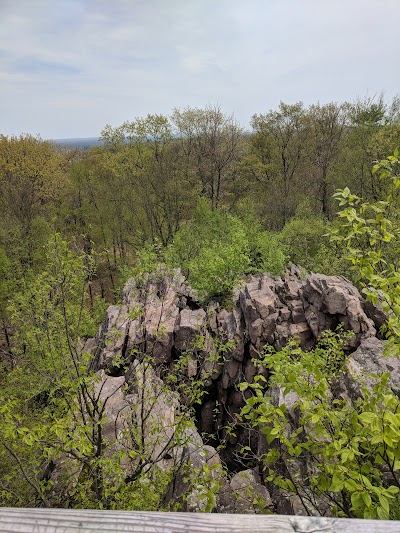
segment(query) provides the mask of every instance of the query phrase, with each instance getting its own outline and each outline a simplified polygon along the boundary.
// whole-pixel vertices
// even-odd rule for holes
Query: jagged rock
[[[383,310],[382,306],[382,302],[383,294],[376,290],[376,294],[378,298],[378,302],[375,304],[368,300],[363,302],[363,307],[364,311],[368,317],[373,321],[376,329],[378,333],[378,337],[381,338],[380,332],[383,325],[387,323],[388,318],[388,314]],[[370,287],[369,290],[373,290]]]
[[[87,353],[94,354],[95,354],[97,348],[96,339],[95,337],[89,337],[91,338],[87,338],[83,345],[82,352],[82,353],[87,354]]]
[[[232,356],[239,361],[242,361],[244,356],[244,325],[243,316],[240,308],[235,308],[229,312],[224,309],[217,315],[217,322],[219,326],[219,331],[223,338],[225,337],[229,341],[233,341],[235,345],[232,351]]]
[[[124,376],[114,377],[106,375],[103,369],[96,374],[98,378],[95,385],[93,398],[96,398],[98,413],[104,405],[104,415],[102,427],[102,445],[105,456],[111,457],[114,452],[118,451],[121,439],[124,432],[126,418],[129,413],[129,403],[126,398],[125,394],[126,390],[126,384]],[[72,491],[78,481],[81,474],[85,469],[85,465],[83,460],[77,460],[72,454],[64,453],[62,457],[55,462],[51,471],[50,478],[53,484],[52,491],[57,499],[56,493],[60,490],[64,497]],[[128,464],[124,463],[126,467],[128,473]],[[87,419],[90,420],[91,416],[90,414]]]
[[[230,388],[235,383],[237,378],[239,374],[239,371],[241,367],[241,363],[232,357],[225,363],[222,374],[222,386],[226,389]]]
[[[205,489],[207,465],[215,467],[214,486],[220,485],[216,510],[222,512],[259,512],[246,492],[249,487],[264,510],[271,507],[270,495],[255,471],[249,470],[236,475],[228,483],[216,450],[205,446],[197,430],[189,425],[183,429],[181,414],[187,400],[166,389],[162,377],[169,369],[173,369],[182,352],[189,356],[181,378],[200,380],[207,392],[196,412],[198,428],[200,432],[216,435],[228,443],[221,459],[230,469],[244,468],[237,459],[243,446],[249,445],[255,453],[265,453],[269,446],[263,436],[237,427],[230,433],[222,428],[235,421],[251,391],[240,392],[236,386],[244,380],[252,382],[258,373],[268,379],[268,370],[255,364],[252,359],[262,359],[264,346],[271,343],[278,350],[295,336],[303,349],[311,348],[323,331],[343,323],[346,330],[353,330],[355,335],[347,365],[347,372],[338,385],[338,393],[348,397],[360,395],[359,380],[368,378],[370,372],[392,371],[391,386],[395,389],[400,387],[400,365],[396,359],[383,357],[383,343],[375,338],[376,328],[383,317],[379,310],[367,306],[356,289],[344,277],[313,274],[303,282],[299,268],[291,267],[282,279],[265,274],[250,277],[237,291],[238,298],[232,310],[221,309],[214,302],[204,310],[179,271],[169,272],[165,269],[153,275],[146,275],[137,284],[130,280],[125,287],[121,306],[111,306],[107,312],[106,322],[87,349],[95,353],[93,369],[104,369],[99,384],[107,401],[109,424],[104,426],[105,433],[114,450],[128,447],[133,428],[141,427],[145,440],[146,452],[157,466],[165,470],[178,468],[179,473],[169,498],[185,502],[186,510],[204,510],[209,504]],[[279,506],[273,492],[274,509],[304,515],[304,507],[297,497],[281,498]],[[297,396],[276,390],[269,391],[277,405],[286,404],[295,424]],[[128,473],[135,467],[135,460],[122,462]],[[143,363],[143,354],[153,356],[151,365]],[[230,341],[229,349],[220,351],[220,345]],[[199,335],[203,338],[201,345],[195,341]],[[299,463],[293,467],[300,469],[305,466]],[[179,426],[179,439],[174,438]]]
[[[202,309],[193,310],[187,309],[183,309],[180,314],[179,320],[176,326],[175,333],[175,347],[179,350],[184,351],[189,349],[192,347],[192,343],[196,336],[202,333],[205,324],[206,312]]]
[[[119,437],[124,428],[124,423],[130,407],[126,399],[125,394],[126,383],[124,376],[116,377],[112,377],[105,374],[103,370],[98,373],[99,378],[95,386],[95,393],[101,404],[105,404],[104,413],[106,420],[103,426],[103,434],[109,444],[114,443]]]
[[[316,338],[326,329],[336,327],[338,324],[343,323],[345,330],[352,330],[356,335],[352,345],[356,347],[360,344],[362,338],[376,335],[376,331],[372,320],[368,318],[363,309],[362,303],[362,299],[357,289],[345,278],[341,276],[327,276],[320,274],[312,274],[307,280],[302,293],[305,304],[305,314],[307,322]]]
[[[172,348],[174,344],[174,332],[179,316],[179,310],[177,306],[176,293],[170,290],[165,300],[159,300],[148,305],[143,323],[146,339],[146,352],[153,357],[156,363],[166,363],[170,361]]]
[[[287,324],[277,324],[276,327],[274,337],[274,343],[273,341],[274,347],[278,350],[280,350],[286,345],[289,338],[289,329]]]
[[[228,487],[225,488],[224,512],[228,512],[246,514],[263,513],[272,507],[272,501],[269,493],[266,487],[262,485],[259,475],[253,470],[248,470],[242,471],[233,476]]]
[[[156,275],[148,275],[138,287],[131,279],[123,290],[123,306],[110,306],[101,334],[95,339],[99,346],[103,345],[97,356],[97,368],[111,368],[135,350],[144,350],[153,357],[156,363],[170,363],[173,349],[184,351],[191,348],[194,339],[200,334],[210,338],[217,335],[226,340],[234,343],[223,378],[225,387],[232,386],[237,376],[236,364],[230,362],[232,358],[240,362],[245,358],[246,334],[251,344],[252,355],[261,353],[265,344],[272,344],[278,349],[282,348],[290,337],[297,337],[302,348],[309,349],[325,329],[334,329],[341,323],[356,334],[351,346],[357,347],[363,338],[376,335],[374,324],[364,311],[365,308],[378,325],[384,318],[377,308],[374,315],[373,306],[365,304],[357,290],[344,277],[313,274],[304,282],[300,279],[300,271],[296,266],[287,271],[283,280],[266,274],[254,276],[239,291],[239,306],[230,311],[220,310],[217,304],[209,304],[207,320],[206,311],[201,308],[178,270],[168,273],[165,269]],[[196,367],[193,363],[190,375],[195,375]],[[220,371],[213,373],[213,379],[217,379]]]
[[[266,275],[257,278],[253,278],[240,292],[239,299],[249,337],[256,349],[260,350],[266,342],[270,342],[275,329],[276,322],[279,315],[277,311],[282,305],[274,289],[278,286],[283,285],[283,281]]]
[[[254,379],[254,378],[258,373],[258,368],[256,367],[251,359],[248,359],[245,366],[244,373],[245,379],[248,383],[252,383]]]
[[[135,316],[130,325],[128,345],[129,349],[144,343],[146,353],[153,356],[156,363],[168,363],[171,358],[171,351],[174,345],[174,334],[179,320],[180,310],[189,302],[197,302],[194,292],[185,284],[185,280],[178,268],[171,272],[162,266],[158,272],[146,275],[138,286],[133,280],[129,280],[123,291],[123,302],[128,305]]]
[[[297,407],[299,403],[300,399],[297,393],[293,391],[287,393],[281,388],[271,391],[271,396],[275,404],[279,407],[285,405],[289,414],[294,422],[298,419],[297,412]]]
[[[146,448],[146,453],[155,463],[174,456],[176,461],[183,454],[182,450],[175,444],[175,434],[181,421],[179,397],[175,392],[166,390],[164,383],[155,373],[151,365],[144,362],[135,361],[131,366],[128,382],[130,391],[129,402],[132,407],[131,424],[140,428],[140,433],[143,434]]]
[[[303,303],[299,300],[294,300],[293,302],[289,302],[289,304],[288,304],[291,308],[291,317],[294,324],[303,323],[307,322],[306,321],[305,314],[304,306],[303,308]]]
[[[280,292],[284,294],[284,298],[288,303],[293,301],[297,301],[302,290],[303,284],[297,276],[290,275],[286,274],[283,287]]]
[[[130,327],[129,308],[125,305],[119,306],[115,305],[108,308],[106,314],[106,319],[104,324],[100,329],[98,336],[95,343],[101,348],[98,353],[96,362],[95,369],[111,369],[116,366],[121,366],[127,345],[129,328]]]
[[[219,456],[213,447],[204,445],[200,435],[181,412],[178,397],[175,393],[166,391],[163,381],[156,376],[151,365],[135,361],[132,365],[127,382],[123,376],[117,377],[107,376],[102,370],[95,391],[101,403],[105,403],[106,422],[103,426],[103,433],[109,444],[107,456],[117,451],[126,450],[119,459],[129,478],[129,473],[134,470],[138,460],[131,460],[127,451],[135,448],[133,440],[135,434],[142,436],[144,448],[141,453],[161,469],[180,472],[175,476],[173,492],[169,496],[177,500],[185,494],[186,510],[191,511],[204,511],[208,504],[207,491],[212,480],[217,488],[225,477]],[[125,393],[129,384],[129,394]],[[205,470],[204,465],[210,467]]]
[[[261,352],[256,349],[252,344],[250,344],[248,350],[248,359],[252,360],[253,359],[260,359],[261,357]]]
[[[298,339],[303,349],[308,349],[312,347],[313,343],[313,338],[312,333],[306,322],[299,323],[289,324],[288,331],[288,338],[294,338]]]
[[[211,302],[208,306],[207,311],[208,326],[210,330],[213,334],[217,334],[218,330],[218,320],[219,308],[219,304],[215,302]]]
[[[193,487],[186,496],[186,500],[187,506],[186,510],[190,512],[205,512],[207,509],[211,511],[210,507],[210,500],[208,494],[210,490],[214,490],[217,497],[218,491],[226,479],[218,452],[211,446],[204,445],[189,456],[189,468],[190,466],[189,479]]]
[[[288,496],[283,496],[279,495],[277,499],[277,504],[276,509],[279,514],[289,515],[306,516],[308,515],[306,507],[303,504],[300,497],[296,495]]]
[[[378,339],[375,337],[371,337],[364,340],[355,352],[353,352],[347,361],[347,370],[352,380],[352,391],[359,391],[362,384],[372,389],[376,381],[370,374],[379,375],[390,372],[389,385],[396,394],[400,396],[400,359],[392,356],[386,357],[384,353],[386,342]]]
[[[218,452],[212,446],[204,445],[200,437],[194,429],[193,434],[188,441],[184,456],[176,475],[173,484],[171,484],[168,497],[173,501],[182,503],[183,510],[191,512],[203,512],[207,510],[211,511],[209,494],[210,490],[214,491],[216,497],[221,486],[225,486],[227,481]]]
[[[249,321],[249,323],[259,318],[265,319],[270,313],[275,311],[279,304],[278,298],[274,290],[274,279],[267,275],[264,275],[260,277],[254,278],[248,283],[244,287],[240,292],[240,296],[239,296],[242,309]]]
[[[200,377],[205,385],[210,385],[214,381],[218,379],[222,373],[224,366],[224,361],[222,357],[218,357],[216,353],[217,348],[214,344],[213,340],[206,331],[205,340],[205,349],[200,352],[200,355],[203,360],[201,368]]]
[[[192,378],[196,376],[198,371],[198,362],[195,356],[194,355],[188,358],[187,369],[187,376],[190,378]]]
[[[285,306],[280,309],[278,319],[279,323],[285,323],[289,321],[291,317],[291,312],[288,307]]]
[[[146,345],[146,353],[153,356],[155,363],[166,363],[170,361],[171,357],[171,351],[174,344],[174,332],[179,319],[179,295],[178,291],[182,288],[183,279],[176,271],[171,275],[148,283],[145,296],[143,325],[145,333]]]
[[[214,417],[215,401],[211,400],[207,400],[202,407],[200,415],[200,429],[201,433],[213,434],[214,425]]]

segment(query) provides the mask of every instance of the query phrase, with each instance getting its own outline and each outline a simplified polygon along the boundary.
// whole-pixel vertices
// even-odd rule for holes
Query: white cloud
[[[4,134],[24,131],[41,132],[44,137],[97,135],[107,121],[116,124],[134,116],[154,112],[169,113],[173,107],[199,106],[218,101],[227,112],[234,111],[245,127],[252,114],[276,106],[280,99],[291,101],[340,100],[383,90],[391,97],[399,88],[400,74],[394,65],[400,51],[397,35],[400,20],[400,3],[395,0],[189,0],[19,0],[2,0],[0,7],[2,22],[0,33],[0,113]]]

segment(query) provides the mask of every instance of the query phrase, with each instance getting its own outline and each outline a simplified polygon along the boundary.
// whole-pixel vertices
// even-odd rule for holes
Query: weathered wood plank
[[[275,515],[242,515],[146,512],[48,509],[31,509],[1,508],[0,513],[0,533],[94,533],[99,531],[103,533],[120,532],[151,533],[277,533],[400,533],[400,521],[382,521],[289,516]]]

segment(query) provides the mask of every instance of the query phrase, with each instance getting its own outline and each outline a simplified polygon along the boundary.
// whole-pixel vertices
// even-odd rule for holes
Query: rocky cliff
[[[95,339],[89,339],[85,348],[93,352],[92,369],[100,375],[99,394],[113,399],[107,403],[108,437],[118,445],[118,432],[139,420],[126,419],[123,414],[127,406],[141,406],[141,424],[145,420],[149,429],[144,431],[143,439],[153,440],[153,460],[167,467],[178,460],[191,465],[197,473],[207,464],[211,473],[207,483],[218,478],[219,496],[212,506],[219,511],[256,512],[265,509],[302,514],[305,510],[296,499],[271,499],[257,465],[246,463],[239,452],[245,444],[256,449],[260,444],[257,436],[236,424],[238,414],[244,405],[245,396],[237,387],[243,381],[251,382],[258,371],[253,361],[259,357],[265,345],[269,344],[280,350],[290,337],[296,337],[304,349],[310,349],[324,330],[334,329],[341,323],[344,329],[353,331],[354,335],[348,346],[347,379],[341,380],[347,394],[356,394],[354,376],[390,369],[394,388],[400,383],[400,366],[397,360],[383,359],[383,341],[378,339],[377,331],[384,318],[374,307],[364,301],[357,289],[344,277],[313,274],[303,280],[297,267],[291,267],[282,278],[265,274],[253,276],[236,291],[232,307],[225,310],[213,301],[206,307],[202,306],[180,272],[160,271],[142,278],[140,282],[128,281],[123,290],[122,304],[109,307],[105,321]],[[171,445],[181,406],[191,403],[181,386],[185,381],[202,385],[195,407],[195,427],[185,429],[179,445]],[[185,498],[185,509],[205,509],[200,496],[202,483]],[[178,499],[183,493],[189,477],[182,475],[171,488],[169,497]],[[170,374],[178,376],[166,392],[162,385]],[[180,364],[184,355],[185,365]]]

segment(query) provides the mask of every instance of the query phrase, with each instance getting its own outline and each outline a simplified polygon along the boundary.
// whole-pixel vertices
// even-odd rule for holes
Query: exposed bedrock
[[[87,346],[93,352],[92,369],[102,373],[103,379],[113,378],[120,389],[114,400],[122,404],[131,402],[137,393],[129,388],[132,375],[138,372],[138,364],[146,355],[150,356],[154,371],[153,382],[161,383],[167,373],[174,368],[183,353],[187,358],[186,368],[181,375],[182,379],[194,378],[199,380],[206,391],[197,409],[194,452],[188,456],[193,462],[222,461],[232,473],[242,472],[241,476],[230,480],[221,472],[221,486],[225,488],[220,504],[220,509],[254,512],[241,487],[245,485],[259,495],[263,495],[266,507],[273,505],[253,464],[247,464],[240,457],[240,450],[245,445],[257,450],[260,446],[259,436],[237,429],[230,434],[225,427],[234,423],[245,402],[246,394],[239,391],[238,384],[244,381],[252,381],[259,371],[268,379],[267,370],[257,368],[253,361],[261,356],[264,347],[267,343],[280,350],[292,336],[297,338],[302,348],[310,349],[325,329],[336,329],[341,323],[344,330],[351,330],[355,333],[348,350],[351,355],[348,362],[348,383],[339,384],[347,394],[358,394],[357,387],[350,384],[352,378],[377,370],[393,370],[397,387],[400,379],[399,365],[394,361],[383,362],[383,341],[377,339],[377,328],[386,320],[382,311],[364,300],[356,288],[344,277],[313,274],[302,280],[299,268],[292,266],[282,278],[263,274],[253,276],[237,290],[237,298],[230,309],[221,309],[217,303],[202,306],[180,272],[163,270],[146,276],[139,284],[130,279],[123,289],[122,305],[108,308],[106,319],[95,340],[89,340]],[[211,446],[199,451],[199,435],[210,445],[215,447],[223,441],[228,444],[219,456]],[[157,417],[163,419],[162,395],[157,401]],[[171,426],[171,402],[164,410]],[[184,404],[188,399],[178,395],[173,399]],[[230,497],[240,489],[241,497]],[[113,405],[110,403],[110,418],[113,419]],[[192,508],[196,508],[196,498],[193,494]],[[178,487],[174,491],[184,490]]]

